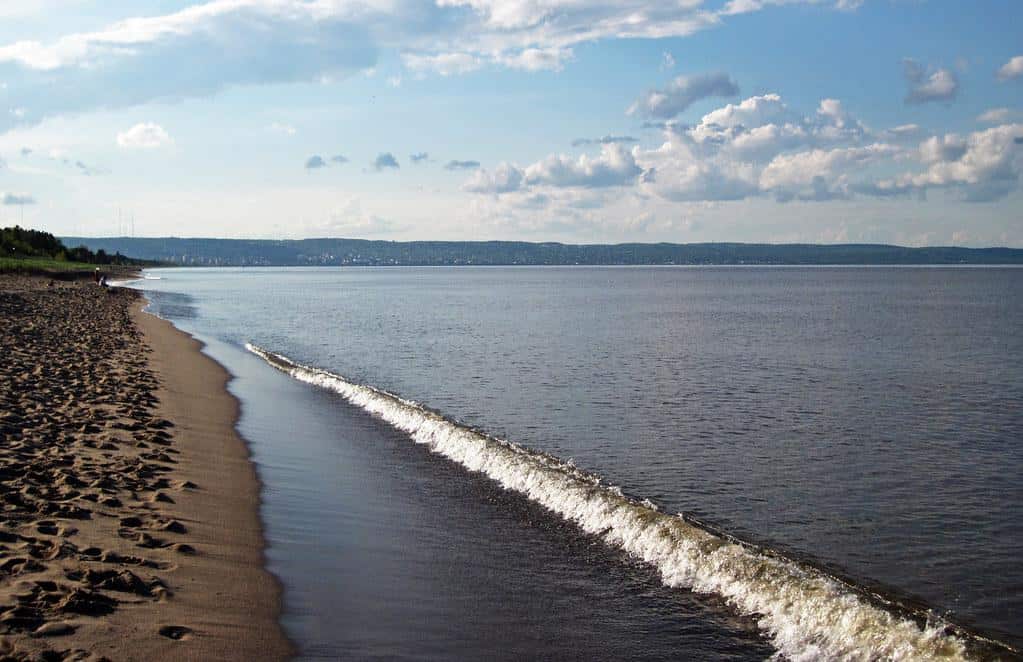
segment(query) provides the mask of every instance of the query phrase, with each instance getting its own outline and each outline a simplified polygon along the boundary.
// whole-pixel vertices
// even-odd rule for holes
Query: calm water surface
[[[1023,268],[579,268],[157,270],[145,283],[156,312],[210,343],[208,351],[238,376],[231,386],[243,403],[242,431],[250,441],[266,487],[265,511],[272,565],[287,587],[286,625],[307,656],[435,658],[452,657],[726,657],[762,659],[773,651],[753,617],[739,615],[719,598],[665,588],[654,572],[532,503],[408,441],[409,437],[329,392],[289,379],[243,349],[246,342],[416,401],[462,424],[572,462],[668,513],[687,512],[739,537],[827,567],[861,585],[921,601],[938,613],[1019,644],[1023,638],[1023,345]]]

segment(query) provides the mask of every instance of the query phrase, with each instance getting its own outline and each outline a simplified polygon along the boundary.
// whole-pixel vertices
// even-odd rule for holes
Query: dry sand
[[[292,651],[279,625],[280,588],[264,566],[259,507],[259,484],[244,444],[234,430],[239,405],[226,391],[227,372],[199,351],[200,344],[165,322],[141,312],[141,300],[134,291],[85,283],[50,283],[44,279],[0,276],[0,617],[0,659],[267,660],[287,658]]]

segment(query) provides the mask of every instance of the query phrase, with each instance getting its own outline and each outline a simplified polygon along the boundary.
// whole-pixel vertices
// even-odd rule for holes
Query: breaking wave
[[[738,612],[753,617],[783,657],[793,660],[954,660],[969,659],[971,635],[928,613],[911,613],[888,604],[881,597],[859,589],[817,568],[750,545],[680,515],[662,514],[652,502],[630,498],[617,487],[604,484],[600,478],[555,457],[461,426],[418,404],[374,387],[353,383],[339,375],[296,363],[285,357],[247,343],[247,349],[295,379],[336,392],[352,403],[410,435],[411,439],[470,470],[485,474],[507,489],[514,490],[633,557],[655,567],[665,585],[721,596]]]

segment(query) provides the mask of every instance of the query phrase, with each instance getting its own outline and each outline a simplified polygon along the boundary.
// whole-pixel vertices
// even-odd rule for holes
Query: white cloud
[[[961,136],[949,134],[941,138],[933,137],[922,143],[919,150],[921,163],[927,167],[923,172],[908,172],[896,177],[880,180],[863,188],[863,192],[885,196],[912,193],[922,193],[931,188],[953,188],[961,191],[967,201],[986,202],[1003,198],[1018,187],[1023,163],[1023,124],[1008,124]]]
[[[702,119],[701,124],[713,124],[725,127],[732,127],[741,125],[754,126],[759,126],[768,122],[786,118],[791,113],[778,94],[767,94],[766,95],[750,97],[737,104],[729,104],[706,114]]]
[[[933,136],[920,143],[919,150],[919,159],[921,163],[928,165],[945,161],[955,161],[961,158],[967,151],[967,141],[957,134],[947,134],[942,137]]]
[[[1018,56],[1014,56],[1001,67],[999,69],[996,76],[1002,81],[1020,78],[1023,74],[1023,55]]]
[[[849,172],[891,157],[899,153],[898,148],[887,144],[879,143],[863,147],[837,148],[829,150],[816,149],[808,151],[780,155],[774,158],[760,174],[759,182],[761,191],[770,191],[783,200],[795,197],[808,200],[823,200],[848,196],[846,179]]]
[[[495,194],[508,193],[519,189],[523,179],[523,171],[516,166],[506,163],[501,163],[492,171],[481,169],[477,170],[463,185],[463,190],[474,193]]]
[[[655,161],[659,164],[647,170],[642,180],[644,190],[671,201],[717,201],[740,200],[758,193],[755,168],[750,164],[733,162],[693,161],[667,155]]]
[[[862,5],[863,0],[729,0],[721,12],[728,15],[748,13],[758,11],[773,5],[800,4],[830,4],[835,8],[841,10],[853,10]]]
[[[602,145],[601,153],[596,157],[582,155],[576,159],[563,155],[552,155],[525,168],[523,182],[528,185],[546,185],[558,187],[568,187],[572,186],[594,188],[631,184],[642,171],[636,163],[633,153],[615,142]]]
[[[909,89],[905,101],[910,104],[918,104],[930,102],[951,101],[957,96],[959,85],[957,77],[951,70],[943,68],[929,70],[915,60],[905,59],[903,63],[904,73]]]
[[[681,113],[694,103],[702,99],[713,97],[731,97],[740,93],[737,84],[724,73],[680,76],[671,81],[664,89],[656,89],[648,92],[630,106],[626,113],[669,120]]]
[[[776,93],[747,98],[738,104],[730,104],[706,114],[694,127],[676,129],[679,133],[704,155],[726,153],[735,158],[763,163],[782,151],[800,148],[832,146],[844,143],[859,143],[871,138],[871,132],[845,110],[840,101],[833,99],[822,99],[816,112],[810,116],[801,116],[790,109]]]
[[[916,124],[911,123],[897,126],[888,129],[883,132],[884,137],[889,140],[898,141],[914,140],[919,138],[923,132],[923,128]]]
[[[171,144],[171,139],[167,132],[159,125],[152,123],[140,123],[117,135],[117,144],[121,147],[127,149],[156,149]]]
[[[977,122],[988,124],[1001,124],[1006,123],[1023,116],[1023,112],[1003,107],[1001,108],[992,108],[977,117]]]
[[[372,66],[376,58],[376,46],[370,38],[367,23],[375,12],[369,3],[287,0],[211,0],[173,13],[121,21],[98,31],[69,34],[49,43],[27,40],[0,46],[0,77],[8,83],[8,93],[25,107],[27,115],[19,120],[0,120],[0,133],[16,124],[37,122],[52,115],[207,95],[235,85],[318,80],[324,76],[338,77]]]
[[[906,142],[923,132],[918,125],[904,125],[876,133],[858,120],[837,99],[823,99],[811,115],[799,116],[776,94],[766,94],[713,110],[691,128],[669,122],[664,131],[664,141],[657,149],[627,148],[616,142],[604,143],[600,155],[574,158],[555,154],[524,167],[503,164],[493,171],[479,170],[463,185],[465,191],[498,195],[507,209],[538,205],[550,211],[555,191],[594,191],[614,187],[615,199],[632,195],[675,203],[714,203],[772,196],[778,200],[826,201],[851,199],[859,195],[882,197],[923,193],[930,188],[945,188],[958,191],[969,201],[995,200],[1018,188],[1023,162],[1023,124],[1007,125],[963,136],[957,134],[929,137],[910,147]],[[559,203],[558,213],[567,214],[572,206]],[[893,177],[887,173],[903,170],[903,174]]]
[[[501,54],[495,57],[496,62],[509,68],[530,71],[539,71],[543,70],[560,71],[563,67],[565,62],[573,57],[573,49],[565,48],[528,48],[517,53],[509,54]]]
[[[630,187],[673,202],[688,202],[736,200],[771,193],[781,198],[799,197],[816,200],[847,197],[848,174],[898,153],[896,148],[885,144],[854,145],[871,137],[871,132],[845,110],[837,99],[824,99],[812,116],[802,117],[789,109],[778,94],[766,94],[710,111],[692,128],[670,124],[665,130],[665,142],[654,150],[626,149],[620,141],[605,140],[598,156],[583,155],[576,159],[563,155],[552,155],[522,169],[505,164],[500,172],[479,171],[463,186],[467,191],[485,193],[508,193],[522,190],[543,191],[560,188],[593,189],[604,187]],[[844,143],[852,147],[833,147]]]
[[[644,170],[637,165],[633,152],[616,143],[607,143],[602,145],[600,154],[596,156],[582,155],[576,159],[566,155],[553,155],[522,168],[503,162],[495,170],[478,169],[463,185],[464,190],[475,193],[500,194],[535,188],[568,188],[591,189],[633,185]]]
[[[467,74],[484,66],[507,67],[531,71],[560,69],[570,59],[575,45],[610,39],[684,37],[720,24],[728,12],[717,11],[700,0],[591,0],[215,0],[206,0],[167,14],[122,20],[95,31],[66,34],[49,42],[26,40],[0,45],[0,78],[25,112],[25,117],[0,117],[0,133],[20,124],[33,124],[55,115],[209,95],[233,86],[338,80],[376,67],[382,51],[396,52],[413,73]]]

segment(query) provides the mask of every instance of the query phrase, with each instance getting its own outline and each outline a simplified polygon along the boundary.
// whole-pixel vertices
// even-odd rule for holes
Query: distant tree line
[[[69,249],[60,239],[49,233],[17,226],[0,228],[0,257],[21,258],[38,258],[51,259],[62,262],[75,262],[102,265],[139,265],[141,261],[126,257],[117,252],[111,255],[101,248],[93,252],[83,244]]]
[[[497,241],[477,242],[421,241],[402,242],[331,238],[292,240],[261,240],[163,237],[159,238],[112,237],[108,238],[64,238],[67,243],[81,243],[96,251],[118,252],[171,265],[208,266],[392,266],[479,265],[872,265],[947,264],[1023,264],[1023,250],[1010,248],[914,247],[868,244],[821,245],[793,244],[751,244],[735,243],[575,245],[549,242],[543,243]]]

